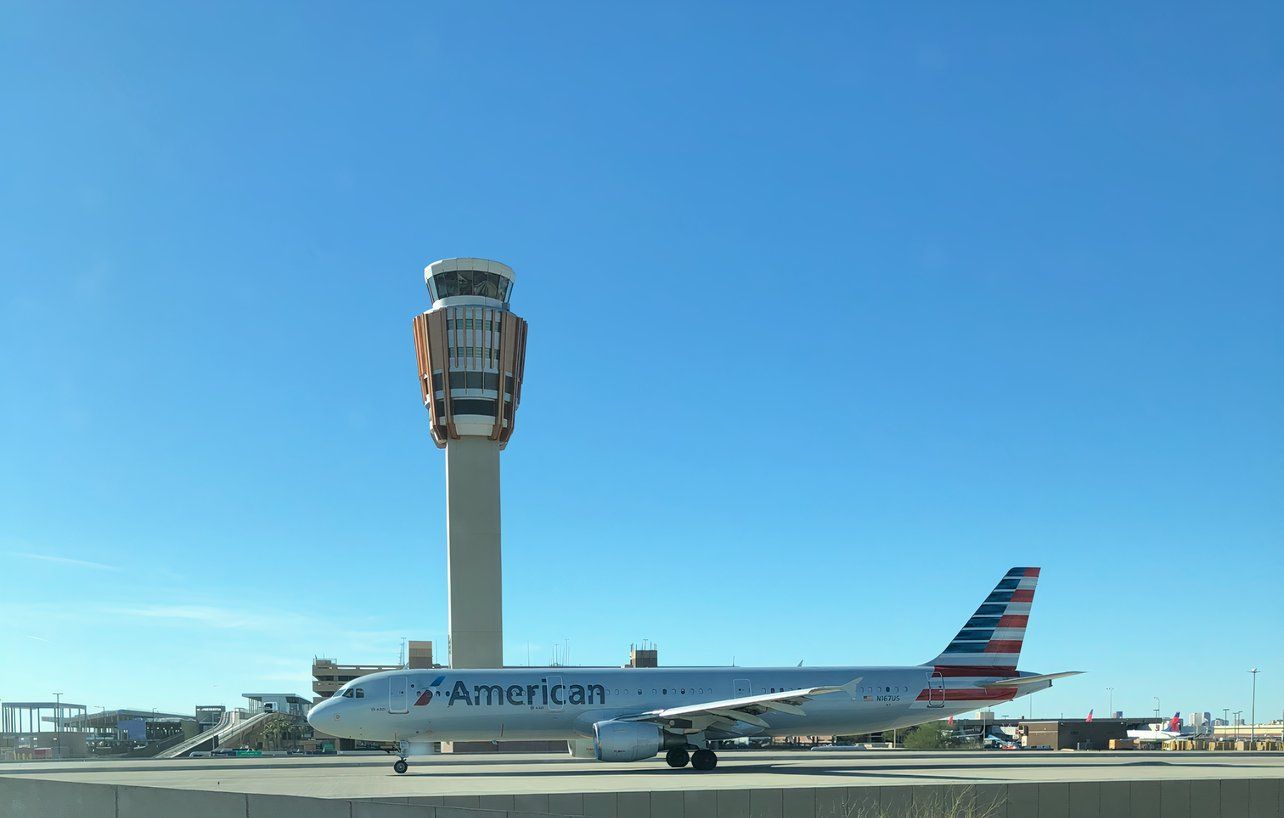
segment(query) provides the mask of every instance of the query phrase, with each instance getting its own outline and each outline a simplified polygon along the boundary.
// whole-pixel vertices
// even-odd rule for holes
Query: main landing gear
[[[397,774],[405,774],[409,768],[405,758],[399,758],[399,760],[394,763],[393,768]]]
[[[706,749],[698,749],[692,754],[691,763],[692,769],[700,771],[706,771],[714,769],[717,765],[717,756],[713,751]]]
[[[665,758],[666,762],[670,767],[677,768],[685,767],[689,762],[693,770],[702,771],[713,770],[717,765],[717,756],[713,751],[706,749],[697,749],[690,755],[686,749],[675,749],[668,750]]]

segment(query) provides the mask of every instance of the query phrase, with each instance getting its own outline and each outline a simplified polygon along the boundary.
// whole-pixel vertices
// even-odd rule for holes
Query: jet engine
[[[685,739],[674,736],[667,737],[659,726],[650,723],[607,720],[594,723],[594,748],[595,756],[598,760],[612,762],[628,762],[646,759],[654,756],[668,743],[680,742],[685,747]]]

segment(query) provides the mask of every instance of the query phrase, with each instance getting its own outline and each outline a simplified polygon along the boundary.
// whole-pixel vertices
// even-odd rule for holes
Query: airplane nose
[[[323,712],[331,702],[327,700],[315,705],[310,709],[306,717],[307,723],[315,729],[319,727],[320,718]]]

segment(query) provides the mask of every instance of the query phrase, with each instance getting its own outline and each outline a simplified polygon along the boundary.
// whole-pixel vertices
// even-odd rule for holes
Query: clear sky
[[[63,698],[95,706],[185,710],[259,691],[309,692],[311,657],[395,662],[402,636],[445,641],[444,467],[419,400],[409,319],[429,306],[421,269],[435,258],[470,255],[501,259],[518,271],[512,309],[530,321],[527,380],[515,435],[503,458],[506,660],[541,663],[567,643],[572,663],[623,663],[631,640],[658,641],[663,664],[911,664],[932,658],[1010,565],[1043,566],[1022,668],[1091,671],[1035,697],[1035,711],[1077,715],[1113,704],[1128,711],[1249,709],[1249,668],[1259,664],[1258,715],[1279,717],[1284,700],[1284,68],[1280,4],[894,5],[84,3],[14,2],[0,9],[0,276],[0,700]]]

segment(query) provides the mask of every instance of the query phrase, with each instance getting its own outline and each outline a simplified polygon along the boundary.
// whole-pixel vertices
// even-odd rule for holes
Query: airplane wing
[[[859,677],[839,686],[823,686],[798,689],[661,709],[630,716],[618,717],[623,721],[650,721],[676,727],[701,729],[712,723],[741,721],[761,727],[768,727],[769,723],[761,717],[774,711],[803,716],[805,704],[816,696],[844,692],[854,697],[854,692],[863,678]]]
[[[1020,677],[1016,677],[984,683],[978,686],[985,688],[1009,688],[1052,681],[1052,680],[1085,673],[1081,671],[1067,671],[1057,673]]]

